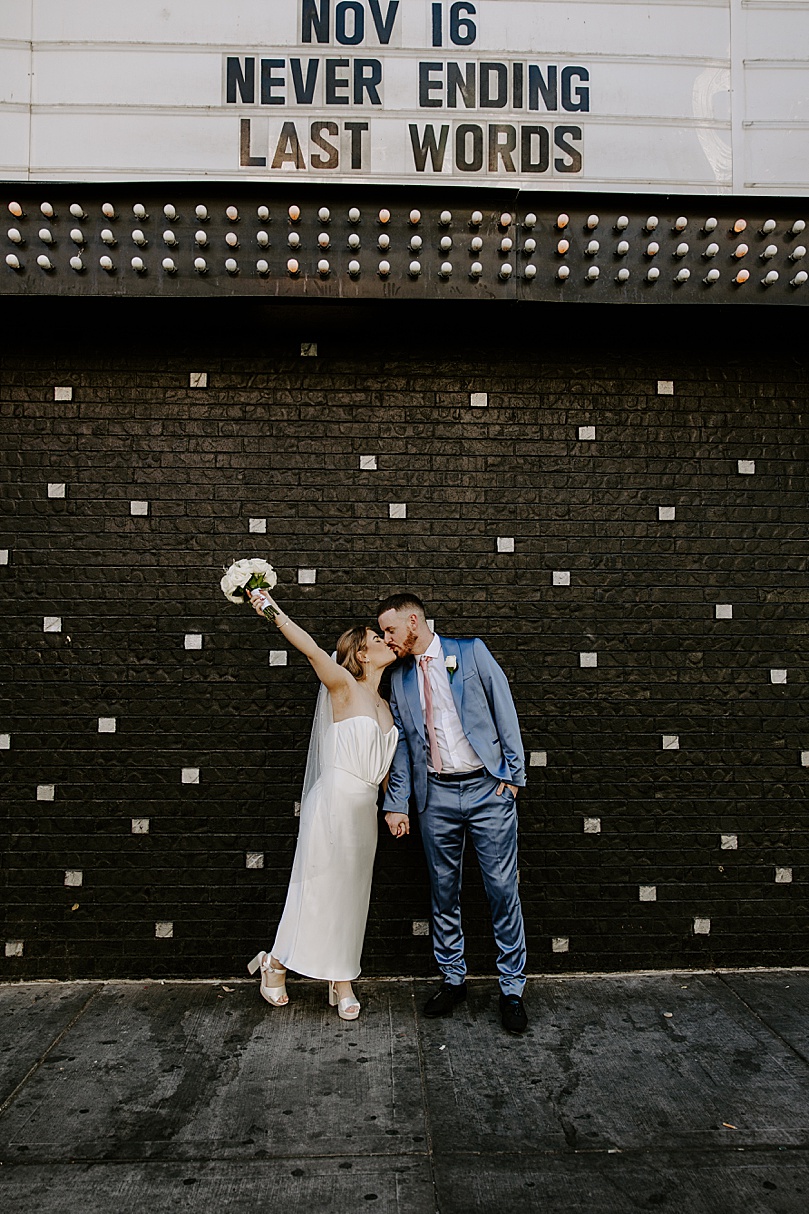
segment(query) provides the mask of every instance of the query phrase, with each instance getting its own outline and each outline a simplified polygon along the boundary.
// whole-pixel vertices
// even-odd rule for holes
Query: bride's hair
[[[336,647],[336,660],[338,664],[344,667],[357,679],[363,678],[365,674],[365,669],[358,657],[359,651],[365,649],[367,645],[367,625],[358,624],[345,631],[338,639]]]

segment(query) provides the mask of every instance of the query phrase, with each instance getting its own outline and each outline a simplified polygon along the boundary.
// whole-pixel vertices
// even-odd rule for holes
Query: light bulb
[[[737,284],[741,285],[745,283],[749,280],[750,274],[748,270],[742,269],[735,276],[734,280]]]
[[[146,267],[141,257],[136,256],[131,259],[131,268],[138,273],[144,273]]]
[[[359,248],[361,244],[360,236],[356,233],[350,233],[347,242],[349,249],[355,250]]]
[[[232,258],[225,259],[225,270],[231,275],[237,274],[239,269],[237,261]]]
[[[585,252],[589,255],[594,256],[599,252],[600,246],[599,242],[596,240],[591,240],[586,247]]]
[[[798,218],[792,225],[790,229],[790,233],[796,235],[802,234],[805,229],[806,225],[804,220]]]
[[[386,277],[390,272],[390,263],[386,260],[380,260],[378,267],[378,273],[380,277]]]
[[[411,277],[418,277],[421,273],[421,263],[417,260],[412,260],[409,264],[408,271]]]
[[[480,252],[483,247],[483,241],[481,237],[476,236],[471,239],[470,244],[470,248],[472,252]]]
[[[100,234],[101,241],[110,246],[114,246],[117,242],[113,233],[110,229],[103,229]]]
[[[71,267],[75,272],[79,273],[84,271],[84,264],[82,260],[78,255],[75,255],[70,258],[69,263]]]
[[[44,202],[40,204],[40,210],[43,216],[50,218],[54,217],[54,209],[52,205],[48,202]]]
[[[228,220],[233,223],[239,221],[239,213],[237,207],[231,205],[226,208],[225,214]]]
[[[19,218],[23,217],[23,210],[21,206],[18,202],[13,201],[8,203],[8,210],[14,217]]]
[[[557,244],[557,248],[556,250],[559,255],[564,256],[569,251],[570,245],[569,241],[566,239],[561,239]]]
[[[654,257],[659,251],[659,244],[655,241],[650,241],[645,251],[647,257]]]
[[[529,255],[533,254],[536,250],[537,245],[536,240],[532,237],[528,237],[524,243],[524,252]]]
[[[71,216],[77,219],[86,219],[86,214],[80,204],[75,203],[70,205],[69,210]]]
[[[289,247],[293,249],[299,248],[301,243],[301,239],[300,235],[297,231],[293,231],[288,234],[287,241]]]
[[[737,219],[733,225],[732,232],[736,234],[739,234],[745,230],[747,226],[747,221],[743,219]]]
[[[288,207],[288,217],[291,222],[295,223],[299,221],[301,216],[301,211],[299,206],[294,204]]]
[[[470,266],[470,270],[469,272],[471,277],[477,278],[481,276],[483,271],[482,263],[475,261]]]
[[[322,276],[328,276],[330,272],[330,265],[328,259],[320,259],[317,264],[318,273]]]
[[[600,270],[598,266],[590,266],[587,272],[586,276],[587,280],[592,282],[598,279],[600,275]]]
[[[452,272],[452,264],[447,261],[443,261],[439,269],[439,273],[442,278],[446,279],[450,277]]]
[[[598,225],[599,219],[598,215],[592,214],[587,218],[586,225],[587,229],[593,231]]]
[[[537,224],[537,217],[535,213],[527,213],[523,220],[523,226],[527,229],[531,230]]]
[[[616,279],[619,283],[623,283],[627,281],[630,276],[630,272],[626,267],[619,269]]]
[[[806,271],[800,270],[790,281],[790,286],[797,287],[804,285],[809,277]]]
[[[22,235],[18,229],[12,227],[8,231],[8,238],[14,243],[19,244],[23,244],[24,242]]]
[[[358,207],[351,207],[348,212],[349,221],[353,224],[359,223],[361,218],[361,213]]]
[[[148,243],[147,239],[143,231],[139,229],[134,229],[132,233],[132,239],[135,244],[141,247],[145,247]]]
[[[616,248],[616,253],[620,256],[624,256],[628,254],[630,248],[629,243],[625,240],[621,240],[618,244]]]
[[[268,222],[270,215],[269,209],[264,205],[257,207],[257,216],[260,222]]]
[[[135,203],[132,208],[133,214],[136,219],[143,220],[148,217],[145,207],[139,203]]]
[[[778,249],[776,245],[770,243],[761,254],[762,260],[768,260],[777,255]]]
[[[107,218],[112,220],[116,218],[116,214],[113,205],[107,201],[106,203],[102,204],[101,210],[103,215]]]
[[[22,267],[18,257],[12,253],[7,254],[5,260],[8,267],[14,270],[18,270]]]
[[[537,267],[532,263],[530,263],[525,266],[523,273],[524,278],[531,280],[536,277]]]
[[[82,245],[85,243],[83,234],[81,230],[76,228],[70,230],[70,237],[76,245]]]
[[[674,255],[679,258],[685,257],[689,251],[689,245],[685,242],[681,242],[676,247]]]
[[[564,213],[560,213],[557,217],[555,226],[560,230],[564,230],[565,227],[569,224],[570,220],[568,215]]]
[[[257,242],[260,247],[264,248],[268,247],[270,243],[267,231],[259,230],[256,235]]]
[[[53,235],[49,229],[44,228],[39,230],[38,236],[43,243],[50,244],[54,243],[54,239]]]
[[[738,259],[743,257],[747,254],[749,250],[747,244],[744,243],[740,243],[733,252],[733,256]]]
[[[570,275],[570,269],[568,265],[564,264],[559,266],[556,273],[556,277],[561,281],[565,281]]]
[[[681,232],[685,230],[688,224],[688,219],[683,216],[679,216],[675,221],[673,230],[677,232]]]
[[[660,271],[658,267],[654,266],[647,271],[646,278],[648,281],[653,283],[657,281],[660,275]]]
[[[259,274],[263,276],[268,274],[270,267],[268,262],[264,259],[259,259],[256,263],[256,269]]]
[[[409,223],[414,226],[419,224],[421,220],[421,212],[416,209],[412,209],[409,214]]]
[[[500,251],[506,253],[510,252],[513,247],[513,240],[509,237],[504,237],[500,243]]]
[[[228,246],[233,249],[238,248],[239,242],[237,234],[233,232],[227,232],[225,236],[225,241]]]
[[[420,252],[423,242],[421,236],[418,235],[414,235],[409,242],[410,249],[415,252]]]
[[[718,225],[718,221],[715,217],[711,217],[706,220],[704,226],[704,231],[707,233],[713,232]]]
[[[378,221],[382,224],[386,224],[390,221],[391,215],[390,211],[385,208],[381,208],[378,214]]]
[[[626,215],[622,215],[617,218],[616,222],[615,227],[617,231],[625,231],[629,224],[629,219]]]
[[[114,270],[114,265],[112,259],[107,255],[103,255],[99,260],[99,266],[107,272],[110,273]]]
[[[390,245],[390,236],[386,233],[382,233],[378,238],[377,242],[379,249],[384,251],[388,249]]]
[[[443,210],[439,217],[439,224],[444,227],[449,226],[452,220],[452,216],[451,212],[447,210]]]
[[[326,224],[330,222],[330,210],[326,207],[321,207],[318,212],[318,218],[321,223]]]
[[[450,236],[446,235],[441,238],[439,242],[439,249],[444,252],[449,251],[453,246],[453,242]]]
[[[802,245],[797,245],[789,255],[791,261],[797,261],[803,258],[806,254],[806,248]]]
[[[177,217],[177,212],[175,207],[171,204],[166,204],[163,208],[163,212],[166,219],[173,222]]]
[[[175,246],[177,243],[174,233],[169,228],[163,232],[162,238],[165,244],[169,246]]]
[[[195,242],[201,247],[206,247],[208,243],[207,233],[201,229],[196,231],[195,236]]]
[[[356,277],[360,274],[361,268],[359,261],[355,260],[351,260],[348,264],[348,271],[351,277]]]
[[[771,286],[778,282],[779,278],[778,272],[774,270],[770,270],[764,277],[762,280],[762,285],[767,286]]]
[[[162,267],[165,272],[171,274],[176,273],[177,268],[175,263],[172,258],[166,258],[162,259]]]
[[[703,258],[714,258],[719,252],[719,245],[713,241],[706,248],[703,253]]]
[[[675,282],[683,283],[689,280],[691,272],[688,268],[684,267],[680,269],[675,277]]]
[[[504,262],[501,266],[499,272],[499,277],[504,280],[510,278],[513,272],[513,267],[509,262]]]
[[[320,232],[317,238],[318,246],[323,249],[328,249],[330,245],[330,238],[328,232]]]
[[[49,271],[53,269],[52,264],[47,256],[42,254],[37,257],[37,264],[44,270]]]
[[[207,263],[205,259],[201,257],[197,257],[194,261],[194,266],[196,273],[203,274],[207,272]]]
[[[657,229],[659,218],[653,215],[648,217],[644,226],[645,230],[650,233]]]
[[[505,212],[500,215],[499,221],[499,225],[505,228],[510,226],[512,222],[512,217],[511,213]]]
[[[720,276],[720,271],[715,268],[711,268],[703,280],[706,284],[711,285],[719,280]]]
[[[761,230],[761,235],[770,235],[776,228],[776,221],[772,219],[767,219],[763,224]]]
[[[470,225],[474,227],[480,226],[483,221],[483,215],[481,211],[477,210],[472,212],[470,219]]]
[[[195,214],[198,221],[203,222],[207,221],[208,217],[208,213],[207,208],[203,205],[198,205],[195,209]]]

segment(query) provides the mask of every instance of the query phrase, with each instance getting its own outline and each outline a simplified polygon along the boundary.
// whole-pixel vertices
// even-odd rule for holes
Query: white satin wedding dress
[[[390,767],[398,738],[396,726],[384,733],[375,718],[360,716],[327,724],[321,735],[316,781],[305,793],[301,808],[299,836],[284,910],[271,951],[273,957],[287,968],[308,977],[336,981],[351,981],[360,974],[360,960],[366,926],[378,829],[377,822],[378,787]]]

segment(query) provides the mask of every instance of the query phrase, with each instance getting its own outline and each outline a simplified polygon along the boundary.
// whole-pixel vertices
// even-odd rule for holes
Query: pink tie
[[[434,771],[439,774],[444,770],[436,736],[433,711],[432,691],[429,678],[428,665],[433,659],[423,655],[419,661],[423,676],[423,686],[426,724],[430,745],[431,760]]]

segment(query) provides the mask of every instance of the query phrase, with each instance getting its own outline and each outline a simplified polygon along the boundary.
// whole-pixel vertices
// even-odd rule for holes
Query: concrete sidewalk
[[[545,1214],[622,1214],[634,1210],[694,1214],[807,1214],[809,1199],[809,972],[786,971],[532,979],[526,994],[532,1025],[524,1037],[510,1037],[500,1028],[495,981],[471,981],[469,1001],[445,1021],[425,1021],[420,1009],[434,983],[364,980],[356,985],[365,1006],[358,1022],[342,1023],[327,1005],[325,984],[290,982],[291,1006],[277,1011],[260,1001],[257,982],[32,983],[0,986],[0,1206],[11,1214],[110,1214],[223,1211],[445,1214],[523,1210]]]

